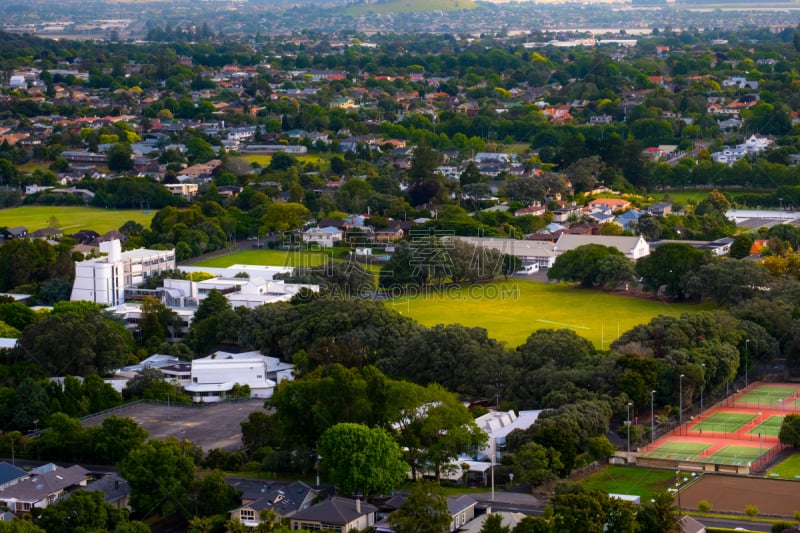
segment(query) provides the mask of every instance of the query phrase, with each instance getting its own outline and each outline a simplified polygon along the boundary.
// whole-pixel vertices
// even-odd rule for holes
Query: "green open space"
[[[756,435],[760,434],[765,437],[777,437],[779,433],[784,417],[780,415],[775,415],[767,418],[750,430],[747,434]]]
[[[637,325],[646,323],[658,315],[678,316],[683,313],[710,310],[712,306],[692,304],[675,304],[610,294],[601,291],[581,289],[565,283],[548,283],[514,279],[487,284],[448,288],[417,295],[400,297],[387,301],[387,306],[428,326],[446,323],[459,323],[465,326],[486,328],[490,336],[513,346],[521,345],[537,329],[571,329],[602,349],[607,349],[617,337]]]
[[[128,220],[133,220],[148,228],[156,210],[120,210],[75,206],[22,206],[18,207],[0,210],[0,227],[25,226],[30,232],[49,227],[50,219],[54,216],[61,230],[68,234],[85,229],[91,229],[101,234],[118,229]]]
[[[292,251],[265,249],[254,249],[252,250],[244,250],[222,255],[201,261],[194,265],[198,266],[219,267],[227,267],[236,264],[296,267],[303,266],[309,267],[325,264],[333,255],[328,251]]]
[[[582,484],[614,494],[630,494],[639,495],[643,501],[648,501],[656,492],[669,486],[674,477],[674,472],[670,470],[614,465],[607,465],[584,480]]]
[[[272,159],[272,155],[264,154],[246,154],[242,156],[251,163],[256,163],[262,167],[268,167]],[[302,163],[308,163],[316,165],[323,165],[327,164],[327,160],[321,156],[315,155],[304,155],[294,156],[293,157]]]
[[[745,464],[758,459],[761,455],[761,451],[759,447],[752,447],[732,445],[727,445],[706,459],[713,463],[735,464]]]
[[[646,454],[648,456],[671,459],[677,459],[688,460],[700,454],[711,446],[709,443],[671,440],[658,447],[658,448]]]
[[[738,413],[719,411],[714,413],[704,420],[692,426],[691,429],[697,431],[701,430],[706,432],[729,433],[733,433],[739,430],[745,425],[758,417],[758,415],[749,413]]]
[[[800,452],[796,452],[783,461],[776,465],[767,472],[767,477],[771,478],[775,478],[795,480],[800,480]]]

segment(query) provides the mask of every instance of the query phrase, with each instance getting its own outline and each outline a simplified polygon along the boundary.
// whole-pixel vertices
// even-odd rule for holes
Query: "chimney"
[[[360,498],[357,498],[356,501],[356,510],[357,514],[361,515],[361,503]]]

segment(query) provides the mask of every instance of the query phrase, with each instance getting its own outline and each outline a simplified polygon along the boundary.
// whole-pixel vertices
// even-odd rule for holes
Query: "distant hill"
[[[392,0],[379,1],[349,5],[342,14],[350,16],[361,16],[368,15],[370,12],[380,14],[410,12],[439,11],[454,11],[475,9],[478,5],[472,0]]]
[[[719,7],[724,7],[730,5],[738,5],[736,6],[748,5],[754,7],[765,8],[775,6],[784,6],[788,4],[798,4],[797,0],[713,0],[678,0],[676,4],[689,6],[704,5],[711,5]]]

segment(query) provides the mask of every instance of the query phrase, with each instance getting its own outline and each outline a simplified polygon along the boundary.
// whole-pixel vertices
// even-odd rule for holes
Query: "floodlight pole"
[[[746,344],[745,365],[745,387],[746,389],[748,385],[748,381],[749,351],[749,345],[750,339],[746,339]]]
[[[701,399],[700,411],[702,415],[702,413],[704,408],[703,399],[703,392],[705,381],[705,369],[706,365],[707,364],[703,363],[701,364],[702,370],[702,377],[701,392],[701,396],[700,401]]]
[[[682,385],[682,381],[684,377],[684,374],[680,374],[679,379],[679,428],[682,424],[683,408]]]
[[[654,421],[654,396],[656,392],[655,390],[651,390],[651,445],[654,441],[654,430],[655,426]]]
[[[632,404],[632,402],[628,402],[627,405],[627,418],[626,422],[627,428],[627,451],[629,457],[630,451],[630,427],[631,423],[630,416],[630,411]]]

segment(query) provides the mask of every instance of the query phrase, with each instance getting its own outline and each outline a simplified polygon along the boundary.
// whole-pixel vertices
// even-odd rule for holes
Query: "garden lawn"
[[[134,220],[148,228],[156,210],[118,210],[76,206],[23,206],[18,207],[0,210],[0,227],[24,226],[31,232],[48,227],[50,218],[55,217],[59,224],[59,228],[67,234],[74,233],[83,229],[90,229],[102,234],[112,230],[116,230],[129,220]]]
[[[774,478],[789,479],[791,480],[800,479],[800,453],[795,453],[785,460],[778,464],[768,471],[767,477]]]
[[[608,465],[581,482],[589,487],[596,488],[608,493],[619,494],[630,494],[640,496],[643,502],[649,501],[655,493],[668,487],[674,479],[675,475],[672,470],[654,469],[625,466]]]
[[[581,289],[566,283],[547,283],[514,279],[482,285],[469,286],[458,289],[448,289],[423,295],[400,297],[386,302],[387,306],[428,326],[457,323],[470,327],[484,327],[490,336],[514,347],[521,345],[535,331],[541,329],[570,329],[594,343],[598,348],[607,349],[617,337],[637,325],[646,323],[658,315],[678,316],[683,313],[710,310],[708,305],[666,303],[653,300],[609,294],[601,291]]]

